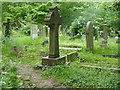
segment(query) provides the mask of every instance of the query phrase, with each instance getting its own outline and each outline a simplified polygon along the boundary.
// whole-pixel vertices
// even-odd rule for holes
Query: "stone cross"
[[[60,18],[57,6],[54,6],[50,8],[50,12],[47,16],[46,14],[45,21],[47,26],[48,25],[50,29],[49,34],[49,56],[47,57],[43,57],[42,60],[42,65],[46,65],[50,66],[63,64],[67,61],[66,60],[65,56],[60,56],[59,53],[59,37],[58,33],[60,22]]]
[[[88,50],[92,51],[93,49],[93,26],[91,22],[89,21],[88,20],[86,27],[86,46],[87,50]]]
[[[36,25],[31,25],[31,35],[32,39],[39,37],[38,36],[38,31],[37,33],[38,29],[38,26]]]
[[[104,48],[108,47],[108,29],[107,24],[104,24],[103,27],[103,38],[102,42],[101,47],[105,47]]]
[[[49,40],[50,43],[49,44],[49,58],[55,58],[59,57],[59,40],[58,31],[60,23],[60,17],[58,12],[58,8],[55,6],[54,6],[50,8],[50,14],[48,15],[46,15],[45,20],[47,25],[50,27],[49,38],[50,42]]]

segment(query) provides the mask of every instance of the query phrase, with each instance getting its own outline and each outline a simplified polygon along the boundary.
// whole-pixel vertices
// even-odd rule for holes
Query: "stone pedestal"
[[[43,57],[42,60],[42,65],[52,66],[56,65],[60,65],[65,64],[66,60],[66,57],[65,56],[62,56],[55,58]]]

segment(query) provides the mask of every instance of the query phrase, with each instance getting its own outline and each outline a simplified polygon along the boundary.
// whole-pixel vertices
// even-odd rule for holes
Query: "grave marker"
[[[91,21],[87,22],[86,29],[86,49],[92,51],[93,49],[93,26],[91,22],[89,22]]]
[[[105,48],[108,47],[108,31],[107,24],[104,24],[103,27],[103,38],[102,42],[101,47]]]
[[[48,32],[48,30],[46,26],[40,24],[38,27],[39,27],[39,36],[42,37],[46,37]]]
[[[49,56],[47,57],[43,57],[42,60],[42,65],[46,65],[50,66],[55,65],[64,64],[65,62],[65,56],[60,56],[59,53],[59,38],[58,31],[60,23],[60,18],[57,6],[54,6],[50,8],[50,12],[47,16],[46,14],[45,20],[46,24],[50,27],[49,38]]]
[[[39,37],[38,36],[38,26],[36,25],[31,25],[31,35],[32,39]]]

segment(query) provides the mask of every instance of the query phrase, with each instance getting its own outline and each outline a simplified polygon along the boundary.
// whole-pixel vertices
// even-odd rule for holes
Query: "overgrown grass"
[[[60,79],[60,82],[66,86],[74,88],[79,88],[77,87],[84,88],[117,88],[118,80],[117,73],[114,73],[108,70],[98,70],[94,69],[86,68],[81,67],[81,65],[91,65],[112,68],[118,68],[118,59],[116,58],[104,57],[100,54],[117,54],[118,52],[118,44],[115,44],[115,39],[110,38],[109,41],[109,48],[104,49],[100,47],[101,42],[102,38],[98,41],[94,41],[94,49],[93,53],[91,52],[86,51],[86,41],[79,38],[72,41],[68,39],[71,37],[65,36],[60,36],[60,46],[81,46],[82,50],[83,51],[77,51],[79,58],[77,58],[73,63],[72,61],[70,66],[64,65],[56,66],[49,68],[46,69],[43,73],[43,75],[58,78]],[[46,44],[43,48],[42,43],[44,40],[48,40],[48,37],[42,38],[31,39],[31,37],[23,35],[21,36],[23,37],[12,37],[10,41],[8,38],[5,44],[4,43],[2,48],[3,50],[3,57],[5,60],[4,62],[8,62],[6,60],[11,60],[17,63],[28,64],[31,66],[36,66],[42,64],[41,62],[41,58],[45,56],[48,56],[48,49],[49,51],[48,44]],[[11,54],[12,50],[12,48],[10,47],[15,46],[13,45],[20,46],[28,45],[28,51],[24,52],[24,55],[26,56],[14,56]],[[60,50],[60,55],[63,56],[71,52],[75,52],[75,50]],[[84,59],[86,61],[84,62],[80,62],[80,59]],[[5,84],[4,87],[10,86],[9,85],[9,84]],[[7,76],[4,76],[3,81],[8,81],[4,78]],[[20,84],[18,83],[17,87],[19,87]],[[20,36],[22,35],[18,34],[16,35]],[[15,79],[18,81],[19,81],[19,79]],[[4,65],[6,65],[5,63]]]
[[[108,41],[109,47],[108,48],[104,48],[100,47],[100,46],[102,42],[102,38],[101,37],[98,41],[94,40],[94,51],[92,51],[96,54],[118,54],[118,44],[114,43],[116,42],[116,39],[112,38],[109,38]],[[84,50],[86,50],[86,40],[84,39],[78,38],[74,40],[69,40],[70,37],[66,36],[61,36],[60,39],[60,46],[79,46]]]
[[[13,67],[13,63],[11,63],[11,59],[10,59],[6,57],[4,57],[4,58],[1,62],[0,71],[1,75],[0,76],[1,80],[0,81],[0,87],[3,88],[21,88],[25,87],[23,86],[23,82],[18,78],[21,77],[17,75],[17,69],[14,65]]]
[[[68,87],[71,88],[118,88],[119,83],[118,78],[118,74],[116,73],[114,73],[108,70],[102,70],[90,69],[89,67],[89,69],[81,67],[80,65],[69,65],[71,66],[63,65],[59,65],[61,66],[56,66],[47,68],[43,73],[43,75],[48,76],[46,77],[50,77],[50,76],[55,78],[59,78],[61,82],[61,84],[63,84]]]
[[[80,58],[85,60],[86,61],[80,64],[90,65],[99,66],[113,68],[118,68],[118,58],[116,58],[104,57],[98,54],[94,54],[89,52],[80,52],[79,55]]]

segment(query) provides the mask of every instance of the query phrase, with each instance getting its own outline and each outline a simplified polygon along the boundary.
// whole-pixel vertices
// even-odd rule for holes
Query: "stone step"
[[[119,55],[117,54],[102,54],[102,56],[107,57],[119,57]]]
[[[81,46],[61,46],[63,47],[74,48],[81,48]]]

